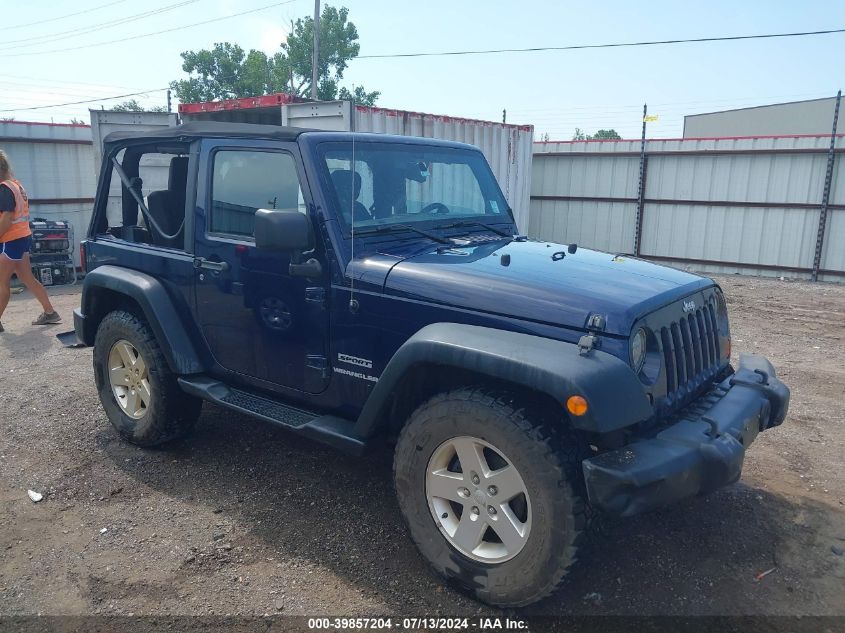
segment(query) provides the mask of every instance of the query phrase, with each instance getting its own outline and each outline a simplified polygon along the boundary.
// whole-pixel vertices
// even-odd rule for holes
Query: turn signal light
[[[588,405],[586,399],[579,395],[573,395],[567,399],[566,406],[569,413],[575,416],[583,416],[588,411]]]

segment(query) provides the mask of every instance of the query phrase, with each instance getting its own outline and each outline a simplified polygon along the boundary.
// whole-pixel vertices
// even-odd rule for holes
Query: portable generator
[[[72,259],[73,247],[73,228],[68,221],[60,220],[50,220],[43,218],[35,218],[29,223],[32,234],[31,259],[31,265],[34,276],[45,286],[68,284],[76,283],[76,269]]]

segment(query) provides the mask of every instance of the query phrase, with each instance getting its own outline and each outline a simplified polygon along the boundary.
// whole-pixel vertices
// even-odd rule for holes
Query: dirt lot
[[[388,453],[357,461],[276,428],[206,405],[196,436],[164,450],[140,450],[118,440],[101,410],[93,386],[90,349],[63,349],[52,336],[68,326],[36,330],[28,325],[38,306],[28,293],[14,298],[3,320],[7,330],[0,343],[0,614],[305,614],[309,615],[470,614],[494,612],[442,586],[418,555],[404,529],[393,497]],[[784,426],[761,435],[748,455],[742,482],[707,497],[695,499],[664,512],[613,523],[607,536],[597,537],[559,592],[528,612],[560,614],[845,614],[845,286],[727,277],[722,278],[731,309],[735,353],[756,351],[768,355],[792,390],[792,408]],[[80,296],[73,290],[57,293],[56,304],[67,321]],[[31,503],[27,489],[44,493],[44,501]],[[774,572],[755,583],[756,574],[774,568]]]

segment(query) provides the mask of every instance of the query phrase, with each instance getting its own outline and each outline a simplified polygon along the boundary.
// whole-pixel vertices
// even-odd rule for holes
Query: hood
[[[391,267],[385,283],[385,293],[572,328],[584,328],[590,315],[601,314],[606,318],[606,333],[628,336],[635,321],[647,313],[693,292],[713,285],[711,279],[634,258],[581,248],[571,255],[564,245],[524,241],[497,242],[461,247],[439,247],[403,259]]]

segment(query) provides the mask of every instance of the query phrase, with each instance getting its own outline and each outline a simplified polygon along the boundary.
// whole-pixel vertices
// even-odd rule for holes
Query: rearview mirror
[[[296,210],[280,209],[258,209],[255,213],[254,233],[257,249],[297,253],[313,250],[314,246],[313,232],[310,220],[306,215]]]

